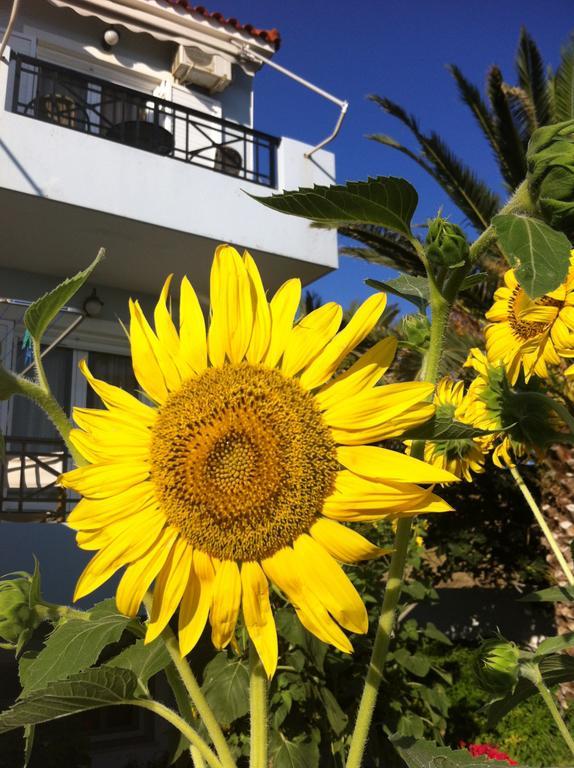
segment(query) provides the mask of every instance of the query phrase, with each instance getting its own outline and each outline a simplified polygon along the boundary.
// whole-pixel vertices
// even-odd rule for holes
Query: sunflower
[[[472,478],[471,472],[480,473],[484,471],[484,464],[491,447],[492,439],[488,436],[454,440],[425,441],[424,459],[429,463],[446,470],[457,476],[470,482]],[[464,381],[455,382],[446,376],[438,383],[434,397],[434,401],[437,416],[450,421],[455,420],[462,423],[472,424],[472,420],[468,417],[466,411],[469,403],[464,391]]]
[[[466,422],[472,424],[477,428],[494,432],[493,436],[488,438],[494,464],[501,468],[514,466],[514,459],[522,457],[527,451],[527,446],[508,431],[513,425],[513,415],[507,413],[506,404],[508,400],[507,393],[509,389],[507,374],[503,365],[491,365],[485,353],[477,348],[472,348],[464,365],[474,369],[477,375],[470,385],[466,396],[463,416]]]
[[[515,383],[522,368],[527,382],[533,374],[546,379],[548,375],[547,365],[559,365],[561,353],[567,355],[574,347],[574,254],[570,260],[570,267],[565,281],[560,287],[538,299],[530,299],[517,280],[513,270],[508,270],[504,277],[505,285],[495,291],[493,307],[485,314],[489,323],[485,330],[488,360],[494,364],[502,363],[506,367],[511,385]]]
[[[178,632],[181,655],[191,652],[209,620],[213,644],[220,650],[232,640],[239,613],[270,677],[277,664],[277,637],[269,595],[269,581],[291,601],[302,624],[319,638],[348,653],[353,649],[342,629],[363,634],[368,628],[364,603],[338,563],[354,563],[379,556],[383,552],[345,524],[451,509],[429,489],[414,485],[456,480],[450,473],[394,451],[369,445],[429,419],[435,408],[425,400],[432,392],[432,385],[420,382],[376,386],[394,358],[396,339],[382,339],[335,379],[340,364],[375,326],[387,303],[383,293],[369,296],[341,331],[342,307],[328,302],[293,324],[301,296],[300,280],[288,279],[268,302],[257,267],[250,255],[222,245],[217,250],[210,275],[211,312],[208,332],[199,302],[187,277],[181,281],[178,330],[168,309],[169,277],[155,306],[153,331],[137,302],[130,302],[130,341],[134,373],[150,404],[93,377],[84,361],[81,370],[106,407],[102,409],[76,408],[72,442],[89,463],[62,476],[60,483],[83,496],[68,519],[81,548],[98,551],[79,578],[74,599],[89,594],[125,566],[115,597],[119,611],[134,617],[146,592],[155,581],[146,642],[155,640],[179,608]]]

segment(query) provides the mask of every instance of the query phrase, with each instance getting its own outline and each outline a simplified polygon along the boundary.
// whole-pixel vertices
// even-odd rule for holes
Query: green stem
[[[207,763],[210,768],[223,768],[223,763],[220,762],[203,739],[199,735],[181,716],[161,703],[153,700],[143,699],[139,699],[128,702],[150,711],[168,721],[184,735]]]
[[[517,467],[513,466],[510,470],[516,484],[534,515],[553,553],[562,569],[567,580],[570,586],[574,586],[574,575],[562,553],[539,507],[527,486]]]
[[[346,768],[360,768],[363,758],[379,689],[383,676],[383,671],[395,620],[396,610],[401,591],[406,559],[410,537],[412,520],[409,516],[398,520],[393,552],[373,649],[360,704],[346,764]]]
[[[573,755],[574,755],[574,740],[567,727],[563,719],[551,693],[542,681],[537,684],[537,688],[556,724],[565,742]]]
[[[268,723],[267,700],[267,677],[263,665],[253,644],[250,643],[249,661],[250,675],[250,706],[251,728],[250,761],[250,768],[267,768],[268,762],[267,754],[268,750]]]
[[[205,768],[205,763],[201,754],[201,753],[196,746],[190,746],[190,753],[192,761],[194,768]]]
[[[221,762],[222,768],[236,768],[236,764],[231,753],[222,730],[200,687],[198,682],[186,658],[181,655],[176,637],[168,625],[163,631],[161,636],[172,661],[179,674],[192,702],[208,732]],[[144,598],[144,603],[149,615],[151,613],[152,596],[148,593]]]

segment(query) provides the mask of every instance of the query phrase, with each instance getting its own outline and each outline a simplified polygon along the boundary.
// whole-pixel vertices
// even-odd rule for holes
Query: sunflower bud
[[[30,597],[31,577],[27,574],[23,574],[17,578],[3,580],[0,584],[0,638],[12,646],[16,647],[22,634],[34,629],[37,625],[33,609],[30,605]]]
[[[436,268],[447,268],[451,269],[467,264],[469,257],[469,245],[464,232],[460,227],[439,216],[433,220],[429,222],[426,240],[426,250],[429,261]]]
[[[533,133],[528,145],[527,156],[527,180],[530,196],[547,223],[554,228],[563,232],[570,236],[574,235],[574,119],[561,123],[540,128]]]
[[[482,687],[491,694],[504,695],[512,690],[518,680],[520,651],[516,645],[500,637],[485,641],[479,650],[475,660],[475,672]]]

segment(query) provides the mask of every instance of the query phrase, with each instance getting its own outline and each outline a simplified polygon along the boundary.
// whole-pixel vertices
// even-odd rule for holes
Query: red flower
[[[483,756],[493,760],[505,761],[510,765],[515,766],[519,765],[516,761],[512,760],[508,755],[498,750],[498,748],[492,745],[486,744],[470,744],[468,745],[464,742],[460,742],[460,746],[467,749],[473,757]]]

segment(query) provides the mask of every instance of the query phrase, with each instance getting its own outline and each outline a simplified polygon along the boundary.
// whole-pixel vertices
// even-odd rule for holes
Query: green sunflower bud
[[[401,323],[401,332],[407,342],[415,347],[426,348],[430,340],[430,324],[427,318],[421,314],[412,314],[403,316]]]
[[[516,645],[500,637],[485,641],[479,650],[475,659],[475,672],[482,687],[491,694],[504,695],[513,689],[518,679],[520,651]]]
[[[437,268],[444,267],[452,269],[467,264],[469,257],[469,245],[464,231],[458,226],[439,216],[433,220],[429,222],[426,240],[426,253],[431,264]]]
[[[574,119],[561,123],[540,128],[533,133],[528,145],[527,156],[527,182],[530,195],[542,216],[549,225],[571,237],[574,235]]]
[[[51,620],[59,618],[59,608],[43,601],[40,592],[40,575],[37,561],[36,560],[34,574],[19,572],[8,574],[0,579],[0,642],[0,647],[9,650],[14,650],[18,654],[41,622],[47,619]]]

